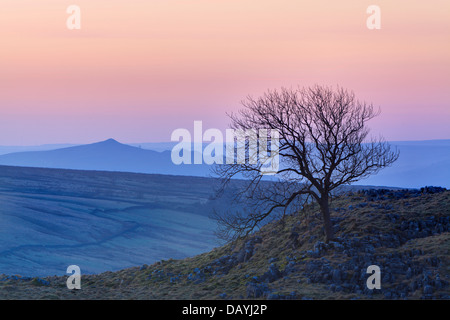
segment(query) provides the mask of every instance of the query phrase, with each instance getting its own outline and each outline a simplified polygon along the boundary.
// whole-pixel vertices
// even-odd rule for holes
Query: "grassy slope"
[[[263,227],[255,236],[261,237],[262,242],[254,244],[253,254],[248,261],[233,264],[227,274],[212,274],[207,271],[218,267],[216,259],[241,251],[245,241],[229,244],[206,253],[188,259],[161,261],[149,266],[135,267],[115,272],[107,272],[96,275],[82,275],[82,290],[67,290],[66,285],[66,277],[50,277],[42,279],[49,282],[42,284],[38,279],[28,280],[16,280],[5,277],[0,282],[0,298],[5,299],[202,299],[249,298],[248,285],[254,277],[263,275],[272,263],[281,270],[285,270],[290,261],[294,271],[271,282],[265,281],[271,293],[270,297],[285,297],[295,291],[295,298],[332,299],[370,298],[371,296],[361,293],[341,291],[335,293],[330,289],[330,281],[311,281],[309,266],[326,261],[334,268],[350,263],[350,257],[341,250],[330,248],[316,257],[308,253],[323,237],[317,207],[312,206],[295,216],[287,216],[283,222],[274,222]],[[403,235],[406,231],[400,229],[400,225],[412,221],[425,220],[432,216],[436,218],[450,216],[450,190],[442,193],[398,200],[390,199],[369,201],[365,206],[358,205],[367,201],[366,197],[356,194],[336,198],[332,204],[332,216],[336,221],[340,221],[336,235],[342,239],[356,241],[365,237],[380,234]],[[383,245],[375,248],[369,258],[376,264],[387,265],[393,261],[393,257],[408,257],[414,270],[418,270],[409,278],[403,273],[396,273],[394,279],[381,281],[383,291],[372,296],[376,298],[385,298],[384,292],[410,286],[414,282],[423,278],[424,270],[428,270],[433,278],[439,273],[441,279],[447,282],[446,286],[435,290],[429,297],[441,298],[450,295],[450,233],[446,231],[423,237],[416,237],[398,245]],[[423,295],[423,287],[409,289],[408,299],[420,299]],[[363,259],[369,255],[361,252],[356,255],[356,259]],[[420,254],[411,254],[413,250],[420,251]],[[258,298],[268,298],[267,294]],[[349,271],[347,279],[351,276]]]

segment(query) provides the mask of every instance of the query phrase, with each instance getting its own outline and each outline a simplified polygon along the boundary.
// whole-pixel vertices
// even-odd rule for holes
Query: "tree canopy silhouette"
[[[231,239],[247,235],[261,225],[263,221],[275,212],[286,212],[298,210],[306,198],[317,202],[320,208],[326,241],[332,240],[334,236],[329,207],[332,191],[343,185],[347,185],[376,173],[380,170],[393,164],[398,158],[400,152],[391,149],[389,144],[382,138],[369,138],[368,121],[379,115],[380,110],[375,110],[372,104],[358,100],[353,92],[340,87],[335,88],[317,85],[307,88],[285,89],[269,91],[257,98],[248,97],[242,102],[243,108],[236,113],[228,115],[231,119],[231,128],[243,132],[247,130],[273,129],[278,131],[279,137],[278,153],[280,164],[276,183],[263,183],[260,162],[252,162],[217,165],[213,170],[222,180],[222,191],[234,177],[247,177],[247,184],[238,194],[236,200],[244,201],[248,210],[215,214],[219,224],[219,235],[223,238]]]

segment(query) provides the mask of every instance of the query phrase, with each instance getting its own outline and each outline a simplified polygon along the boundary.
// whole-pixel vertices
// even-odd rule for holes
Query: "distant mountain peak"
[[[104,141],[101,142],[105,143],[120,143],[118,141],[112,138],[110,138]]]
[[[109,139],[93,143],[85,145],[82,145],[79,147],[84,148],[82,147],[95,148],[99,148],[103,149],[104,148],[109,148],[107,149],[114,148],[112,149],[127,147],[134,148],[136,148],[125,144],[123,144],[112,138],[109,138]]]

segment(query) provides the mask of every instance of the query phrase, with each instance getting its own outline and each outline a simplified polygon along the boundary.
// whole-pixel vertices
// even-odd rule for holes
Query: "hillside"
[[[112,138],[101,142],[84,145],[74,146],[52,150],[18,152],[0,155],[0,165],[29,167],[86,170],[108,171],[142,173],[159,174],[183,175],[190,176],[210,176],[210,167],[206,165],[176,165],[172,163],[170,151],[165,151],[159,152],[140,148],[120,143]]]
[[[128,267],[170,258],[179,259],[208,251],[218,245],[215,235],[216,223],[209,217],[214,209],[222,211],[229,207],[231,194],[242,186],[242,180],[233,180],[221,198],[214,199],[215,191],[219,184],[217,179],[201,177],[145,174],[136,173],[0,166],[0,273],[33,276],[64,275],[68,264],[80,264],[85,274],[119,270]]]
[[[17,276],[0,276],[0,299],[179,299],[372,299],[450,299],[450,192],[437,188],[426,188],[420,191],[414,190],[405,191],[373,190],[357,192],[335,198],[332,204],[332,213],[337,239],[329,244],[323,243],[320,217],[316,205],[309,206],[297,214],[267,225],[248,238],[190,258],[177,260],[169,259],[149,265],[138,266],[115,272],[106,272],[96,275],[82,275],[82,290],[72,291],[66,288],[66,277],[29,278]],[[381,268],[381,289],[372,291],[366,288],[366,268],[373,263]]]
[[[215,226],[209,215],[213,207],[219,208],[227,204],[222,201],[211,201],[218,180],[210,178],[113,172],[89,171],[0,166],[0,273],[39,276],[64,275],[68,264],[78,264],[83,267],[84,273],[97,273],[109,270],[114,271],[135,265],[167,258],[182,258],[208,251],[217,245],[214,233]]]

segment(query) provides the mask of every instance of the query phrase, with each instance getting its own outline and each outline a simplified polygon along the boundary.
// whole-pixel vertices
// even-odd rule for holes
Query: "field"
[[[68,265],[78,264],[84,274],[118,270],[123,268],[170,258],[182,258],[211,250],[217,243],[214,236],[215,224],[208,216],[213,205],[211,199],[217,180],[204,178],[137,174],[128,173],[41,169],[33,168],[0,167],[0,274],[18,274],[26,276],[64,275]]]

